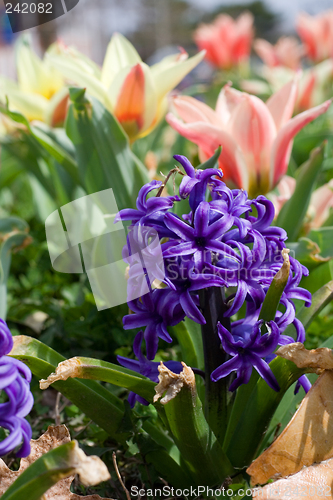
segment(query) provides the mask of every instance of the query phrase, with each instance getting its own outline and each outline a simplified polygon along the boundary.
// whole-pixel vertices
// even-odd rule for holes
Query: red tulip
[[[303,48],[294,37],[281,37],[275,45],[270,44],[269,42],[263,39],[257,39],[254,43],[254,49],[266,65],[270,67],[283,66],[295,70],[299,68],[301,64],[301,58],[304,52]]]
[[[333,10],[330,10],[315,16],[304,13],[299,14],[296,25],[296,29],[302,41],[305,46],[307,55],[312,61],[317,62],[333,57]]]
[[[200,50],[206,49],[206,57],[209,62],[221,69],[230,69],[248,60],[251,51],[251,47],[253,36],[253,15],[246,11],[235,20],[228,15],[224,14],[219,15],[212,24],[203,24],[198,27],[194,34],[194,39]]]

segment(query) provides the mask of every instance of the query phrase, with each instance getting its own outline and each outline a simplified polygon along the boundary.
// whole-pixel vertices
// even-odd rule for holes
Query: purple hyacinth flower
[[[158,383],[158,367],[160,363],[148,360],[142,353],[142,345],[144,336],[141,330],[136,336],[133,345],[133,351],[138,360],[117,356],[117,359],[120,365],[141,374],[145,376],[154,382]],[[128,398],[131,407],[133,408],[136,401],[147,406],[149,402],[140,396],[131,391]],[[173,372],[179,374],[183,369],[181,362],[172,361],[168,361],[163,364]]]
[[[30,454],[30,441],[32,433],[30,425],[24,418],[30,412],[33,405],[33,397],[30,390],[31,372],[27,366],[19,360],[6,356],[12,348],[13,342],[11,334],[6,323],[0,318],[0,390],[3,390],[7,396],[7,401],[0,404],[0,426],[8,430],[10,433],[0,444],[0,456],[4,455],[12,451],[20,445],[22,445],[17,453],[17,457],[24,457]]]
[[[214,286],[221,287],[226,286],[226,282],[221,278],[215,274],[212,274],[208,272],[199,273],[195,271],[194,261],[192,260],[179,257],[176,257],[172,259],[166,259],[166,265],[165,267],[168,286],[173,289],[178,296],[180,305],[182,306],[183,310],[187,317],[200,324],[205,324],[205,319],[201,312],[198,308],[199,302],[198,296],[195,292],[202,289]]]
[[[227,257],[238,260],[238,255],[231,247],[220,241],[223,234],[231,228],[235,219],[227,213],[217,221],[209,225],[209,220],[210,204],[207,202],[201,202],[196,210],[194,217],[194,228],[173,214],[168,212],[165,216],[165,223],[169,229],[178,235],[179,239],[170,241],[162,245],[164,257],[168,258],[174,256],[193,255],[194,261],[199,272],[203,268],[205,263],[210,263],[210,256],[211,252],[222,253]]]
[[[146,342],[147,356],[149,360],[153,360],[156,354],[158,346],[158,337],[171,344],[172,340],[167,330],[167,326],[174,326],[184,319],[185,315],[179,301],[178,295],[173,290],[167,289],[158,289],[154,290],[150,293],[144,295],[141,300],[137,299],[129,302],[129,307],[136,314],[130,314],[123,317],[124,330],[145,327],[144,337]]]
[[[179,196],[156,197],[157,196],[147,198],[148,194],[153,190],[161,188],[162,184],[162,181],[153,180],[141,188],[139,192],[136,204],[138,209],[122,209],[116,216],[114,222],[131,220],[132,225],[139,224],[153,227],[158,230],[161,236],[167,236],[165,237],[173,236],[173,234],[165,228],[163,221],[164,215],[166,211],[172,208],[175,201],[180,201]]]
[[[10,352],[13,346],[13,341],[11,333],[6,323],[3,319],[0,318],[0,356],[4,356]]]
[[[218,327],[218,332],[224,351],[233,357],[214,370],[211,375],[211,379],[215,382],[228,375],[233,371],[236,371],[237,377],[230,386],[229,390],[234,392],[240,385],[249,383],[252,372],[253,366],[272,389],[279,392],[279,386],[275,377],[268,364],[262,359],[271,354],[276,348],[278,344],[280,334],[277,325],[272,321],[265,324],[269,332],[261,335],[261,328],[263,321],[256,323],[250,332],[245,330],[243,332],[243,336],[234,336],[224,327],[219,322]]]
[[[303,388],[306,394],[310,389],[311,389],[312,385],[306,375],[302,375],[298,380],[295,386],[294,394],[296,395],[299,391],[301,386]]]
[[[192,210],[195,211],[200,203],[204,201],[208,183],[217,186],[222,182],[215,178],[218,177],[222,178],[223,174],[221,170],[213,168],[202,170],[196,170],[185,156],[179,155],[174,155],[174,157],[183,167],[187,175],[183,178],[178,192],[183,200],[189,196],[189,204]]]

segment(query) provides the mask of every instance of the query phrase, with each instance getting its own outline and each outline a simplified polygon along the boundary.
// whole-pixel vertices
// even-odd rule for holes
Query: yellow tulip
[[[47,58],[41,59],[33,52],[27,37],[21,37],[17,43],[16,50],[17,83],[0,77],[0,99],[4,102],[8,97],[9,105],[11,110],[21,112],[29,121],[36,120],[42,121],[53,126],[63,122],[66,114],[68,95],[68,91],[64,84],[64,80],[62,76],[50,63]],[[52,46],[48,49],[48,53],[52,53],[56,48]]]
[[[77,49],[58,46],[56,54],[55,50],[47,56],[51,64],[58,69],[66,79],[78,85],[86,88],[88,93],[101,101],[107,109],[116,116],[132,142],[137,139],[150,133],[162,119],[167,109],[167,94],[182,81],[182,80],[203,58],[206,52],[202,51],[190,59],[185,51],[165,58],[160,62],[150,67],[142,61],[136,50],[128,40],[117,32],[112,38],[107,49],[102,69],[78,52]]]

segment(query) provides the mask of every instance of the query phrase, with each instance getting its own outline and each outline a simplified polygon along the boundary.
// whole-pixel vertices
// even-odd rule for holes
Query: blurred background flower
[[[197,45],[200,50],[206,50],[206,59],[215,66],[221,69],[228,70],[232,68],[248,62],[250,54],[254,32],[253,27],[253,16],[250,12],[245,12],[238,17],[235,21],[231,16],[224,14],[219,15],[212,24],[201,24],[194,34],[194,39]]]

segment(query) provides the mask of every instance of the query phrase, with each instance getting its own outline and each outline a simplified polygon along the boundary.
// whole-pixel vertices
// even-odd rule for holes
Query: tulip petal
[[[29,39],[26,37],[22,37],[17,44],[16,53],[16,59],[17,75],[20,89],[25,92],[35,93],[43,96],[48,99],[52,97],[63,85],[63,80],[60,73],[47,62],[47,60],[41,60],[30,47]]]
[[[178,132],[185,137],[199,146],[206,156],[211,157],[219,145],[222,145],[222,151],[219,160],[219,165],[223,172],[225,181],[230,181],[236,186],[247,189],[248,185],[248,173],[243,155],[233,137],[226,132],[208,123],[202,122],[197,122],[188,124],[184,124],[173,115],[170,112],[166,117],[167,122]]]
[[[172,99],[172,106],[180,117],[185,123],[198,122],[198,121],[210,123],[218,127],[223,126],[217,115],[209,106],[195,98],[188,96],[177,96]]]
[[[153,82],[151,78],[149,67],[143,63],[139,63],[132,67],[128,67],[118,73],[111,85],[109,91],[110,102],[114,110],[115,115],[125,130],[131,140],[135,139],[150,126],[152,125],[157,112],[157,103],[155,90]]]
[[[143,61],[134,47],[124,36],[119,33],[115,33],[112,37],[107,49],[107,50],[102,69],[101,81],[108,89],[116,75],[123,69],[128,66],[132,66]]]
[[[105,107],[110,108],[110,105],[107,94],[106,89],[100,80],[101,77],[100,70],[93,62],[86,58],[75,49],[71,47],[72,48],[59,49],[57,53],[52,53],[47,55],[47,59],[49,63],[58,69],[65,78],[79,86],[87,88],[87,93],[96,98],[103,103]]]
[[[216,106],[216,113],[221,121],[226,126],[228,123],[234,110],[244,97],[244,93],[235,89],[231,88],[231,83],[227,83],[222,89],[219,94]]]
[[[240,102],[232,114],[229,125],[231,134],[233,138],[242,151],[246,162],[249,175],[249,184],[250,196],[256,195],[258,190],[265,194],[269,189],[270,151],[276,135],[276,129],[274,121],[266,105],[257,97],[244,94],[244,98]]]
[[[266,65],[274,67],[278,62],[276,58],[273,45],[268,42],[267,40],[261,39],[257,39],[254,43],[254,48],[259,57],[261,58]]]
[[[272,164],[270,172],[270,185],[273,186],[279,181],[280,177],[286,173],[291,152],[292,146],[292,141],[295,135],[306,125],[322,114],[326,112],[331,104],[331,100],[329,100],[318,106],[299,114],[293,118],[281,128],[273,144],[271,160]]]
[[[9,104],[9,108],[14,111],[18,111],[22,113],[29,121],[36,120],[43,121],[49,102],[46,98],[40,95],[34,93],[30,93],[17,90],[18,91],[10,91],[5,93],[8,98]]]
[[[284,125],[289,121],[293,114],[294,109],[297,96],[297,82],[298,78],[296,77],[285,85],[277,92],[274,94],[267,100],[266,105],[270,112],[274,120],[276,127],[277,131],[279,131],[283,125]]]
[[[163,60],[159,63],[151,67],[152,76],[155,83],[158,101],[162,100],[165,95],[179,84],[184,78],[190,72],[201,62],[205,55],[205,51],[202,51],[194,56],[185,60],[183,54],[180,53],[177,61],[170,62],[170,58],[167,59],[166,64]]]

